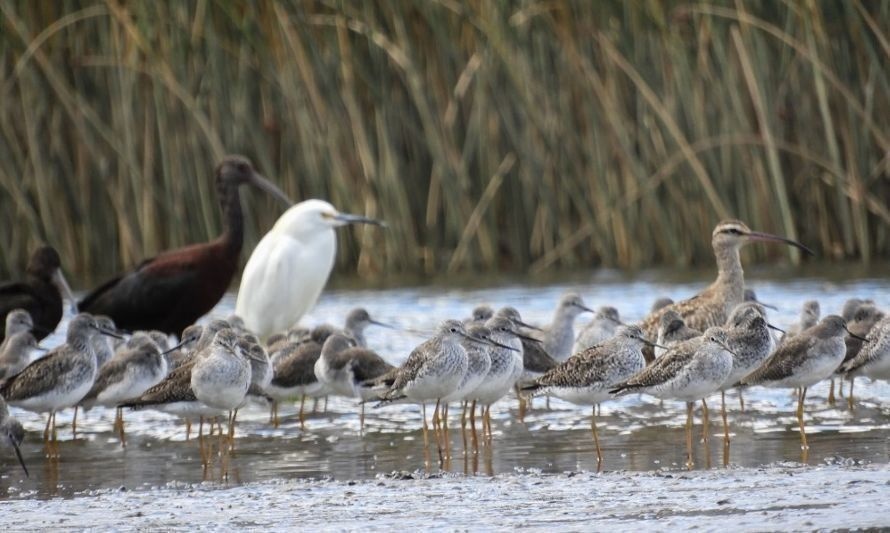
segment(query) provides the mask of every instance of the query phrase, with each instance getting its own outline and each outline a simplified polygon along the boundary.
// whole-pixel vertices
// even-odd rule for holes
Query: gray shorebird
[[[467,370],[468,364],[467,352],[461,344],[461,340],[470,336],[461,322],[456,320],[446,320],[439,325],[434,336],[416,347],[401,366],[395,370],[392,385],[382,394],[381,403],[386,403],[404,398],[422,404],[423,430],[425,448],[429,446],[428,431],[425,412],[426,402],[436,400],[436,405],[432,422],[437,434],[437,444],[441,451],[438,432],[439,405],[442,399],[456,390]]]
[[[596,405],[614,397],[610,390],[629,379],[646,367],[642,351],[643,346],[652,343],[643,337],[642,330],[637,326],[619,326],[614,336],[592,347],[577,353],[530,384],[521,388],[525,391],[550,394],[575,404],[592,406],[591,427],[596,449],[598,467],[602,465],[603,459],[596,426]]]
[[[464,320],[464,324],[467,326],[472,325],[483,325],[486,321],[494,316],[494,311],[492,307],[483,304],[475,307],[472,311],[470,318]]]
[[[86,410],[96,405],[116,408],[114,429],[118,434],[122,445],[126,446],[124,425],[122,409],[118,405],[137,398],[151,387],[159,383],[167,374],[168,367],[166,358],[155,341],[148,334],[135,334],[136,339],[128,350],[119,353],[99,369],[97,377],[91,389],[80,402]]]
[[[890,317],[885,317],[876,323],[871,329],[864,343],[856,356],[842,364],[841,371],[849,377],[851,384],[848,397],[851,407],[853,403],[853,377],[858,376],[863,376],[874,379],[890,380]]]
[[[864,302],[857,307],[852,320],[848,322],[848,327],[850,334],[845,339],[846,350],[843,362],[842,364],[855,359],[858,355],[864,343],[862,339],[867,338],[875,325],[884,318],[885,314],[872,303]],[[852,392],[855,376],[855,374],[848,374],[850,385],[850,391],[847,396],[848,406],[851,410],[855,407]],[[843,390],[843,377],[842,375],[839,388],[842,393]],[[829,400],[830,404],[834,405],[834,398],[832,394]],[[830,391],[833,392],[833,386]]]
[[[238,334],[233,330],[228,328],[220,331],[216,334],[204,357],[197,358],[191,372],[191,387],[198,400],[209,407],[228,412],[228,433],[230,442],[234,436],[235,411],[243,404],[251,383],[251,365],[247,355],[238,344]]]
[[[732,356],[726,344],[728,338],[723,328],[713,327],[706,330],[703,335],[677,344],[636,375],[610,390],[613,394],[622,394],[632,392],[641,392],[663,399],[686,401],[687,407],[686,438],[687,450],[687,467],[691,468],[694,464],[692,450],[692,418],[694,403],[698,400],[703,400],[703,414],[706,419],[707,407],[703,399],[719,390],[732,370]]]
[[[508,348],[493,346],[488,352],[490,364],[484,379],[466,398],[471,401],[470,408],[470,421],[475,443],[475,410],[477,403],[482,406],[483,426],[483,435],[491,436],[490,413],[490,406],[507,394],[516,384],[523,372],[524,365],[522,352],[523,348],[522,339],[516,324],[509,319],[501,316],[495,316],[486,321],[485,326],[490,332],[490,339]]]
[[[493,337],[490,329],[481,325],[471,325],[467,329],[470,336],[487,341],[487,344],[466,338],[460,341],[467,353],[468,367],[463,377],[455,390],[451,393],[442,398],[443,419],[447,429],[448,409],[448,404],[453,401],[462,402],[461,419],[461,427],[464,447],[466,451],[466,434],[467,408],[474,395],[475,390],[479,387],[486,378],[491,367],[491,352],[495,347],[518,352],[518,350],[496,341]]]
[[[798,322],[795,323],[786,328],[786,336],[782,340],[792,338],[801,332],[812,327],[818,323],[820,318],[821,312],[819,302],[815,300],[808,300],[802,305]]]
[[[655,356],[657,358],[663,355],[665,351],[682,342],[696,337],[701,336],[702,332],[698,330],[688,327],[679,313],[673,310],[668,310],[661,315],[656,340],[657,346],[653,347]]]
[[[577,293],[567,293],[560,299],[551,322],[544,330],[542,339],[544,349],[552,358],[558,362],[566,360],[572,353],[572,349],[575,337],[574,332],[574,322],[579,315],[586,312],[595,313],[595,311],[585,305],[582,298]]]
[[[349,312],[345,320],[344,331],[355,340],[358,347],[367,347],[367,342],[363,332],[368,326],[375,325],[380,327],[391,328],[392,326],[388,324],[372,318],[366,309],[362,308],[355,308]]]
[[[773,326],[767,323],[765,311],[760,303],[749,301],[738,305],[732,312],[726,324],[727,344],[732,356],[732,369],[720,390],[721,394],[721,413],[724,431],[724,445],[727,450],[730,442],[725,400],[725,392],[737,385],[740,380],[755,370],[768,358],[775,348],[775,342],[770,330]],[[725,457],[728,462],[728,453]]]
[[[31,363],[35,359],[35,355],[41,350],[36,339],[30,331],[21,331],[7,336],[3,342],[3,346],[0,350],[0,384],[18,374]]]
[[[61,409],[74,406],[85,396],[92,386],[97,374],[97,360],[91,342],[94,335],[98,334],[115,335],[115,333],[103,330],[91,315],[83,313],[74,317],[69,324],[65,343],[51,351],[44,357],[33,362],[20,373],[0,386],[0,396],[4,397],[9,404],[37,413],[49,413],[44,439],[48,441],[51,435],[55,441],[55,413]]]
[[[595,313],[594,317],[579,333],[572,349],[572,353],[575,354],[594,346],[614,336],[618,327],[622,325],[620,319],[618,310],[614,307],[608,306],[601,306]]]
[[[802,332],[782,345],[756,370],[741,380],[742,385],[760,385],[778,388],[800,388],[797,411],[801,440],[801,446],[805,460],[808,448],[803,415],[807,388],[831,376],[842,362],[845,352],[844,334],[849,332],[842,317],[835,315],[828,315],[816,325]]]
[[[20,450],[20,446],[25,436],[25,432],[21,423],[16,419],[10,415],[7,405],[4,399],[0,396],[0,446],[8,446],[12,447],[27,477],[29,477],[29,473]]]
[[[712,246],[715,254],[718,270],[717,279],[710,285],[694,297],[669,305],[647,316],[642,323],[643,330],[648,338],[655,338],[661,315],[668,310],[673,310],[679,313],[689,327],[702,331],[710,327],[723,325],[732,309],[744,300],[745,281],[739,253],[742,246],[755,241],[767,241],[783,243],[794,246],[808,253],[813,253],[810,249],[795,241],[770,234],[752,231],[743,223],[737,220],[729,220],[718,223],[712,234]],[[648,350],[644,352],[650,360],[652,355]]]
[[[874,301],[870,299],[851,298],[846,300],[841,310],[840,314],[848,323],[852,321],[856,312],[860,306],[867,304],[874,305]]]
[[[2,342],[0,342],[0,351],[1,353],[9,337],[16,334],[26,332],[31,332],[34,327],[33,319],[28,311],[21,309],[15,309],[6,314],[5,325],[5,336]]]
[[[539,333],[544,331],[521,320],[521,316],[516,308],[507,306],[500,309],[495,313],[495,318],[504,318],[511,321],[518,335],[522,348],[522,371],[516,383],[516,393],[519,404],[519,420],[524,419],[526,408],[526,402],[519,393],[518,386],[531,382],[551,369],[558,365],[558,361],[549,354],[544,346],[543,341],[527,335],[529,329]]]
[[[674,303],[674,299],[667,297],[658,297],[652,304],[650,308],[650,314],[659,311],[659,310],[668,306]]]
[[[112,341],[112,337],[103,335],[96,335],[92,337],[92,346],[97,358],[97,365],[100,368],[114,356],[115,347]],[[117,332],[114,323],[109,317],[103,316],[95,316],[96,321],[101,328],[106,331]]]
[[[165,349],[168,363],[168,372],[177,368],[186,362],[190,358],[203,334],[204,329],[203,325],[195,324],[184,329],[179,343],[172,347]]]
[[[334,394],[350,398],[359,398],[360,402],[360,431],[364,430],[364,402],[377,397],[376,391],[367,386],[395,369],[374,351],[364,347],[356,346],[355,340],[343,334],[332,334],[325,342],[313,368],[317,381]]]

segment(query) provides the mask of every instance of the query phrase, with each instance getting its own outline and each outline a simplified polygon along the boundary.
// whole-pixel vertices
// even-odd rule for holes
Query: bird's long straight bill
[[[20,450],[19,446],[13,442],[13,447],[17,457],[26,475],[26,477],[30,477],[29,473]]]
[[[189,342],[188,340],[184,340],[179,343],[165,351],[163,351],[160,355],[164,356],[165,355],[169,354],[179,349]]]
[[[811,255],[815,255],[814,251],[806,246],[796,241],[779,236],[762,232],[750,231],[746,236],[751,239],[763,241],[778,242],[794,246]]]
[[[374,219],[361,215],[345,213],[339,213],[333,217],[336,220],[345,224],[369,224],[383,227],[387,226],[385,222],[381,220]]]
[[[253,175],[251,183],[258,188],[277,198],[288,207],[294,205],[293,203],[287,195],[271,181],[256,172]]]
[[[102,327],[98,327],[97,329],[101,334],[119,339],[124,339],[125,337],[119,333],[110,329]]]

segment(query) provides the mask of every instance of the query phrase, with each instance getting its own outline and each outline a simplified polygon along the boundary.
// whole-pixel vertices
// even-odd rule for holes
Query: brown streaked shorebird
[[[544,350],[557,362],[566,360],[572,353],[572,349],[575,337],[574,332],[574,322],[579,315],[586,312],[595,313],[593,309],[586,306],[581,296],[575,293],[567,293],[560,299],[551,322],[544,330],[542,338]]]
[[[797,415],[800,431],[803,460],[806,461],[808,447],[803,416],[807,388],[831,376],[842,362],[846,349],[844,341],[845,333],[849,334],[845,321],[839,315],[828,315],[816,325],[804,331],[781,345],[758,369],[741,380],[740,385],[760,385],[779,388],[800,388]]]
[[[55,441],[55,413],[61,409],[74,406],[85,396],[92,386],[97,374],[97,365],[96,356],[91,346],[92,337],[97,334],[116,335],[112,332],[103,330],[92,316],[81,312],[69,322],[66,343],[54,349],[44,357],[33,362],[18,374],[0,387],[0,394],[12,405],[37,413],[50,413],[43,438],[48,441],[51,435]]]
[[[680,400],[687,403],[686,439],[687,447],[687,468],[694,466],[692,439],[692,418],[695,401],[703,401],[703,415],[706,420],[707,406],[704,401],[707,396],[719,390],[732,370],[732,355],[726,344],[727,338],[726,331],[718,327],[711,327],[705,331],[703,335],[677,344],[636,375],[610,390],[614,394],[634,392],[643,392],[661,399]]]
[[[613,397],[610,390],[629,379],[645,367],[645,361],[642,354],[642,346],[653,344],[643,337],[642,331],[637,325],[619,327],[614,336],[590,348],[575,354],[567,360],[535,380],[532,384],[522,387],[522,391],[541,392],[550,394],[575,404],[592,406],[591,427],[596,449],[598,468],[602,467],[603,459],[596,426],[596,405]]]
[[[33,322],[32,333],[38,341],[54,332],[63,315],[63,296],[72,302],[73,313],[77,309],[74,305],[75,300],[61,269],[61,261],[55,249],[49,246],[41,246],[32,253],[26,268],[26,279],[19,282],[7,282],[0,284],[0,321],[4,322],[8,313],[15,309],[23,309],[29,313]],[[5,333],[0,339],[4,339]]]
[[[219,237],[209,242],[166,251],[141,263],[131,271],[112,278],[86,295],[80,303],[81,310],[109,316],[120,329],[128,331],[152,329],[178,335],[214,307],[224,294],[236,272],[243,242],[244,224],[239,188],[248,183],[274,196],[287,205],[292,203],[281,190],[254,170],[249,160],[242,156],[230,155],[225,157],[216,169],[216,181],[217,193],[224,216],[224,231]]]
[[[729,220],[718,223],[712,234],[712,246],[715,254],[718,270],[717,279],[710,285],[694,297],[672,304],[648,315],[642,322],[642,327],[647,338],[655,338],[661,316],[668,310],[673,310],[679,313],[689,327],[703,331],[710,327],[723,325],[732,309],[744,300],[745,283],[744,274],[739,255],[740,247],[755,241],[779,242],[794,246],[808,253],[813,253],[810,249],[795,241],[774,235],[750,230],[745,224],[737,220]],[[651,360],[653,354],[646,350],[647,359]]]
[[[25,432],[21,423],[16,419],[10,415],[7,405],[3,397],[0,397],[0,446],[8,446],[12,447],[27,477],[29,477],[29,473],[20,450],[20,446],[25,436]]]

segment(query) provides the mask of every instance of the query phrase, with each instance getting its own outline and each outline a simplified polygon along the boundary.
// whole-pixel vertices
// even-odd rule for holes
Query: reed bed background
[[[238,0],[148,2],[19,0],[0,2],[0,224],[4,229],[0,270],[4,277],[21,272],[32,246],[45,241],[58,247],[69,274],[80,287],[164,249],[211,238],[221,229],[211,172],[223,153],[243,153],[295,199],[325,197],[341,209],[387,219],[389,230],[365,229],[341,237],[338,269],[366,276],[468,272],[711,264],[710,231],[719,219],[737,216],[754,228],[794,237],[818,249],[823,260],[890,258],[890,1],[505,1],[409,0],[258,2]],[[244,201],[249,216],[244,258],[282,210],[271,200],[251,191]],[[757,246],[754,255],[791,258],[786,250]]]

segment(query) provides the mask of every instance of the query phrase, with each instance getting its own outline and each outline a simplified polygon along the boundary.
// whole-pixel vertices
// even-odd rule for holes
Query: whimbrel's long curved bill
[[[814,251],[806,246],[796,241],[772,234],[762,232],[750,231],[745,235],[748,239],[772,242],[778,242],[794,246],[811,255],[815,255]]]

